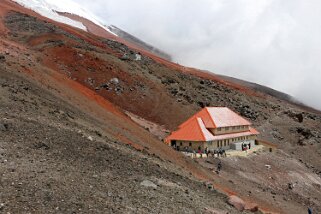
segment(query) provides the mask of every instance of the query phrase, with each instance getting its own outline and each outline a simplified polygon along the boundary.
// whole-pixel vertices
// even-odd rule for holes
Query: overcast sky
[[[107,24],[113,24],[162,49],[173,56],[174,61],[184,65],[198,68],[259,83],[290,94],[321,110],[321,0],[315,0],[184,0],[73,0],[92,12]]]

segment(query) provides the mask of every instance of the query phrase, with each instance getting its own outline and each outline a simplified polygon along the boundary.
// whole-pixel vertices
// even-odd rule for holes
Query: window
[[[217,128],[217,131],[221,131],[221,128]]]
[[[225,127],[226,132],[228,129],[229,131],[229,127]]]
[[[180,146],[182,146],[182,142],[181,141]]]
[[[191,141],[189,144],[190,148],[192,145]]]
[[[217,142],[217,147],[219,147],[219,145],[220,141]]]

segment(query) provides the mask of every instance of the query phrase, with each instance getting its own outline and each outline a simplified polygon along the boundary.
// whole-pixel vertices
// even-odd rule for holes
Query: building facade
[[[255,147],[255,141],[259,132],[251,127],[251,123],[233,111],[226,107],[208,107],[201,110],[179,126],[178,130],[170,134],[165,140],[166,143],[180,150],[195,151],[204,151],[205,149],[214,150],[220,148],[227,150],[228,149],[242,150],[242,145],[245,145],[249,147]]]

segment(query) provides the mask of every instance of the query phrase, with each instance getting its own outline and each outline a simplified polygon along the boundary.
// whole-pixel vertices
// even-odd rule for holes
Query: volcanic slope
[[[110,210],[112,203],[121,212],[149,212],[153,206],[163,212],[204,212],[212,207],[227,211],[231,209],[224,203],[225,197],[215,192],[206,191],[194,178],[215,182],[220,190],[239,195],[250,201],[256,201],[261,209],[282,211],[286,213],[302,213],[308,204],[320,211],[320,206],[317,202],[320,197],[318,186],[319,177],[310,184],[315,187],[313,197],[309,197],[299,189],[292,192],[291,199],[281,197],[282,189],[275,190],[268,186],[251,186],[252,192],[266,190],[268,197],[262,193],[248,195],[247,187],[233,184],[244,181],[232,181],[231,177],[238,178],[234,170],[229,170],[225,176],[220,177],[169,148],[155,137],[162,138],[183,121],[204,106],[228,106],[253,122],[261,132],[263,138],[279,145],[280,151],[274,160],[281,160],[283,155],[301,162],[300,170],[320,176],[321,172],[320,153],[320,115],[261,92],[253,91],[245,86],[224,80],[215,75],[184,67],[167,61],[116,38],[102,38],[42,17],[9,1],[1,1],[1,51],[6,54],[2,60],[3,68],[1,72],[8,83],[3,84],[4,95],[3,120],[3,155],[13,157],[2,160],[10,163],[4,167],[6,178],[4,187],[9,185],[13,179],[18,180],[18,185],[10,187],[4,197],[4,209],[15,210],[28,209],[27,201],[36,201],[32,205],[35,210],[44,209],[41,194],[49,194],[49,206],[54,209],[60,199],[66,202],[64,208],[67,213],[71,209],[102,209],[108,195],[112,195],[105,208]],[[162,192],[157,195],[164,182],[158,179],[165,179],[165,186],[176,187],[181,185],[185,188],[192,187],[198,196],[187,196],[173,195]],[[21,174],[39,179],[51,179],[46,193],[28,179],[26,186],[19,185],[19,178]],[[127,112],[137,122],[140,118],[161,128],[155,136],[137,125],[125,113]],[[99,196],[102,200],[87,201],[89,197],[80,197],[84,195],[94,194],[101,189],[108,193],[108,188],[115,190],[116,196],[112,193]],[[43,93],[33,95],[32,91],[16,86],[20,79]],[[159,185],[155,190],[145,189],[140,184],[144,179],[148,179]],[[256,167],[264,167],[264,160],[249,161],[245,159],[245,164]],[[55,157],[67,160],[62,162],[63,171],[57,171]],[[143,202],[150,201],[149,197],[155,198],[152,204],[142,207]],[[129,198],[124,195],[129,186],[133,187]],[[156,198],[166,198],[164,204],[158,203]],[[67,196],[63,199],[58,197],[60,190]],[[151,170],[155,165],[164,174]],[[27,168],[35,169],[46,168],[38,173]],[[283,183],[275,188],[287,187],[287,183]],[[142,197],[135,197],[140,191],[144,191]],[[68,180],[62,178],[64,173],[70,176]],[[62,191],[70,186],[74,191]],[[33,165],[34,160],[40,161],[39,165]],[[78,185],[79,177],[83,177],[82,183]],[[100,145],[106,145],[107,149],[100,149]],[[17,158],[14,153],[22,149]],[[287,165],[278,166],[282,171]],[[190,189],[183,194],[190,195]],[[33,150],[33,145],[41,148]],[[240,165],[239,171],[245,171]],[[20,195],[19,187],[24,193]],[[146,191],[152,195],[144,195]],[[65,184],[62,189],[59,184]],[[16,194],[10,194],[17,189]],[[27,120],[20,120],[23,116]],[[81,192],[75,195],[76,190]],[[20,203],[14,202],[21,199]]]
[[[60,98],[60,93],[50,88],[45,88],[27,78],[25,74],[17,74],[16,68],[13,69],[0,65],[0,109],[0,147],[1,193],[0,197],[1,211],[13,213],[124,213],[204,213],[208,210],[215,210],[233,213],[239,213],[225,203],[226,196],[206,187],[177,166],[155,156],[126,145],[127,141],[119,136],[115,136],[111,133],[118,131],[124,134],[125,130],[120,131],[116,121],[116,116],[100,116],[108,120],[109,125],[87,114]]]
[[[1,116],[0,125],[1,193],[0,197],[1,211],[13,213],[70,213],[74,212],[91,213],[195,213],[219,211],[234,213],[239,213],[226,203],[226,196],[214,190],[210,190],[188,173],[194,170],[195,174],[206,177],[206,173],[196,167],[194,163],[173,151],[153,137],[145,130],[134,123],[114,105],[93,92],[62,74],[47,67],[41,62],[42,52],[33,48],[31,39],[33,30],[38,30],[38,36],[45,34],[53,36],[67,35],[71,42],[82,40],[53,25],[30,16],[11,11],[6,16],[6,24],[11,30],[10,35],[1,35],[1,57],[0,72]],[[190,164],[191,170],[182,169]],[[14,31],[14,26],[21,32]],[[181,168],[176,164],[181,161]]]

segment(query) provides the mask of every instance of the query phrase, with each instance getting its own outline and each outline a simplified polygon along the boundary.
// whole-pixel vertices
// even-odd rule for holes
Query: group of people
[[[247,143],[242,143],[242,151],[246,151],[250,149],[251,149],[251,143],[245,144]]]
[[[194,149],[193,153],[192,151],[193,155],[192,157],[196,157],[196,155],[197,153],[201,155],[201,157],[204,153],[205,154],[207,158],[211,156],[212,157],[226,157],[226,151],[224,149],[220,148],[219,148],[215,150],[210,150],[207,148],[206,147],[203,151],[199,148],[197,152]]]
[[[215,155],[218,157],[226,157],[226,153],[225,149],[219,148],[217,149],[212,151],[212,157],[215,157]]]

